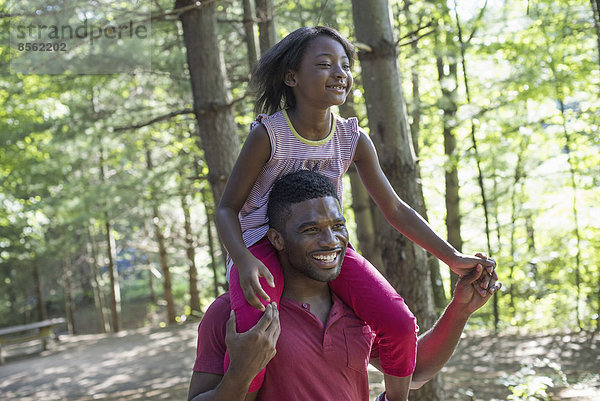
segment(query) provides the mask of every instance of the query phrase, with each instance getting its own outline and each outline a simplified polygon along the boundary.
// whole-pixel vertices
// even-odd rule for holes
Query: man
[[[279,306],[269,305],[264,315],[254,328],[244,334],[235,331],[235,318],[230,309],[227,295],[221,296],[211,305],[199,327],[198,353],[188,396],[188,400],[259,400],[263,401],[324,400],[364,401],[368,399],[367,364],[378,366],[377,347],[372,330],[329,290],[328,282],[338,277],[348,241],[344,218],[333,187],[327,178],[313,172],[301,171],[284,177],[274,185],[269,203],[269,218],[271,227],[267,235],[281,264],[285,280],[283,295]],[[452,301],[434,327],[419,338],[416,369],[413,375],[413,388],[418,388],[436,374],[451,356],[469,316],[484,304],[499,287],[496,276],[490,278],[479,265],[470,275],[461,278]],[[253,393],[246,393],[253,378],[268,363],[262,389]],[[397,401],[396,378],[385,375],[385,383],[389,401]],[[223,358],[227,348],[230,356],[230,368],[223,374]],[[482,287],[490,288],[482,297],[473,286],[479,280],[483,281]]]

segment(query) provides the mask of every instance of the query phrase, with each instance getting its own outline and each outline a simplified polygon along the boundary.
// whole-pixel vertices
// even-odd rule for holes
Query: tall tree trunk
[[[257,40],[255,32],[254,12],[253,5],[251,0],[243,0],[243,19],[245,36],[245,40],[247,49],[247,53],[249,68],[251,69],[255,66],[258,59]]]
[[[203,205],[204,205],[206,218],[207,222],[206,227],[207,233],[207,237],[211,261],[210,263],[213,274],[213,288],[215,297],[219,295],[219,283],[217,265],[216,248],[214,239],[213,234],[212,223],[214,215],[211,211],[211,206],[208,200],[208,196],[203,188],[201,192]]]
[[[350,178],[352,198],[352,206],[357,226],[358,247],[364,257],[372,263],[377,269],[382,270],[383,266],[380,243],[377,239],[376,230],[374,221],[373,210],[374,205],[366,189],[362,183],[353,165],[348,172]],[[347,118],[357,115],[354,106],[352,93],[350,93],[345,103],[338,107],[342,117]]]
[[[72,273],[71,259],[69,255],[63,262],[63,285],[65,306],[65,310],[67,321],[68,331],[73,334],[76,334],[75,327],[74,308],[73,304],[72,287],[71,281]]]
[[[573,232],[576,242],[575,265],[575,272],[576,294],[577,298],[576,303],[576,319],[579,330],[583,330],[583,324],[581,318],[580,304],[582,300],[582,291],[581,256],[581,235],[579,229],[578,217],[577,196],[576,167],[571,150],[572,144],[571,136],[567,127],[567,120],[565,114],[564,100],[560,97],[558,98],[561,115],[561,122],[565,144],[564,149],[566,150],[569,167],[569,173],[572,195],[571,210],[573,221]]]
[[[110,331],[110,327],[105,317],[104,305],[102,289],[98,279],[99,272],[98,271],[98,254],[96,244],[94,237],[93,229],[90,224],[88,227],[88,233],[89,239],[88,243],[89,249],[89,261],[91,268],[91,275],[95,306],[98,312],[103,333],[106,333]]]
[[[47,319],[46,307],[44,298],[39,265],[39,261],[37,257],[34,257],[33,262],[33,275],[36,294],[37,302],[37,308],[38,320],[42,321]]]
[[[118,278],[118,272],[115,265],[115,247],[114,238],[112,234],[112,230],[111,221],[108,212],[104,212],[105,222],[105,232],[106,246],[108,261],[108,271],[110,287],[110,297],[111,325],[112,331],[116,333],[120,331],[120,314],[121,310],[120,299],[120,288]],[[104,162],[104,150],[102,144],[100,144],[100,176],[102,184],[106,182],[106,178]]]
[[[415,151],[415,155],[419,160],[419,136],[421,117],[422,112],[421,108],[418,63],[411,63],[411,70],[412,96],[412,106],[409,108],[411,120],[410,128],[413,145]],[[431,278],[434,300],[437,311],[441,311],[445,308],[447,301],[443,281],[440,270],[440,264],[438,259],[431,254],[427,253],[428,262]],[[428,222],[427,210],[421,183],[420,170],[417,169],[419,186],[419,193],[421,197],[422,210],[417,210]],[[412,2],[408,0],[403,1],[403,10],[406,19],[409,26],[415,26],[410,9]],[[418,41],[411,42],[411,58],[417,61],[419,50]]]
[[[436,41],[436,44],[442,43],[442,50],[438,47],[436,61],[439,82],[442,94],[439,104],[443,114],[443,130],[445,161],[445,190],[446,224],[448,242],[457,250],[462,252],[461,222],[459,202],[458,162],[459,158],[456,139],[454,132],[456,126],[457,102],[457,91],[458,87],[456,55],[452,53],[453,42],[448,33],[438,29],[441,34],[447,36],[440,41]],[[458,280],[458,275],[451,271],[451,292],[452,294]],[[448,10],[444,7],[446,15]],[[442,53],[446,53],[445,58]],[[444,59],[448,60],[447,64]]]
[[[186,254],[189,266],[188,272],[188,276],[190,300],[190,307],[192,311],[200,311],[200,305],[198,288],[197,283],[197,268],[195,260],[195,249],[196,243],[192,229],[191,222],[190,209],[187,197],[189,196],[182,191],[181,198],[181,204],[184,216],[185,244],[186,242]]]
[[[475,134],[475,121],[470,120],[470,135],[478,173],[478,183],[482,200],[482,204],[484,213],[486,241],[487,241],[487,256],[491,258],[492,254],[490,235],[490,223],[489,208],[481,165],[481,157],[478,148],[478,143]],[[470,91],[465,53],[468,42],[474,36],[474,32],[472,32],[467,42],[464,38],[458,13],[455,5],[454,11],[456,20],[457,30],[460,47],[461,63],[465,88],[467,103],[471,103]],[[497,332],[499,325],[498,302],[498,293],[493,294],[494,322],[494,328]],[[482,18],[487,5],[487,0],[486,0],[477,18]]]
[[[256,10],[256,15],[258,19],[259,35],[259,42],[261,55],[264,55],[276,42],[276,34],[274,16],[274,7],[273,0],[255,0]]]
[[[108,269],[110,288],[111,325],[112,331],[116,333],[120,331],[120,311],[121,313],[120,287],[118,279],[118,270],[116,269],[114,256],[115,248],[114,238],[112,234],[112,228],[108,213],[105,213],[105,235],[107,245]]]
[[[167,252],[164,235],[160,226],[160,221],[161,221],[156,200],[152,199],[152,223],[157,244],[159,251],[159,259],[163,276],[163,294],[167,304],[167,319],[169,324],[176,324],[175,308],[172,290],[171,274],[170,271]],[[153,166],[151,152],[148,148],[146,151],[146,162],[148,171],[152,174]],[[152,188],[152,198],[154,198],[154,191]]]
[[[373,51],[359,53],[371,137],[379,153],[381,166],[391,184],[405,201],[417,210],[421,210],[416,159],[413,149],[406,107],[397,62],[397,51],[391,25],[388,2],[384,0],[365,1],[352,0],[353,14],[357,41],[367,44]],[[381,213],[377,213],[379,232],[383,251],[382,255],[387,278],[396,287],[418,319],[420,325],[424,330],[433,324],[435,317],[432,289],[425,251],[401,235],[389,224],[385,222]],[[440,375],[436,378],[417,391],[411,394],[411,400],[443,400]]]
[[[219,203],[228,178],[240,149],[240,145],[233,113],[232,100],[227,88],[227,81],[222,53],[219,47],[216,25],[216,2],[206,2],[198,4],[198,7],[185,12],[180,15],[187,53],[187,59],[191,82],[194,105],[194,111],[198,125],[201,144],[206,162],[209,169],[208,180],[211,186],[215,204]],[[175,4],[176,9],[194,4],[194,0],[177,0]]]

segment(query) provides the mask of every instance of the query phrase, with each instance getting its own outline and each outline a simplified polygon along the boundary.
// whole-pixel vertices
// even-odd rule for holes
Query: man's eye
[[[318,230],[314,227],[310,227],[305,229],[302,231],[305,233],[312,233],[317,231]]]
[[[345,224],[343,223],[337,223],[339,224],[335,224],[334,227],[336,229],[345,229]]]
[[[350,70],[350,66],[349,65],[345,65],[344,64],[343,69],[349,71]]]

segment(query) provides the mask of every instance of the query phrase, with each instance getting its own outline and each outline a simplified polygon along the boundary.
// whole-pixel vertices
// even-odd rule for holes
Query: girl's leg
[[[254,326],[264,313],[256,309],[247,302],[240,285],[238,271],[234,265],[230,271],[229,288],[231,307],[235,312],[237,332],[241,333],[246,332]],[[269,286],[264,278],[260,278],[260,283],[265,292],[269,295],[271,302],[275,302],[279,304],[283,288],[283,275],[276,252],[267,238],[264,238],[249,248],[252,254],[264,264],[269,270],[273,276],[275,284],[275,289]],[[255,378],[250,387],[249,392],[253,392],[257,390],[261,387],[264,380],[264,368]],[[229,353],[225,354],[225,370],[227,370],[229,363]],[[261,299],[262,304],[267,305],[267,302]]]
[[[334,281],[330,282],[330,288],[348,305],[353,309],[357,316],[367,322],[375,332],[379,343],[380,362],[383,372],[389,375],[399,377],[411,376],[415,368],[417,335],[418,327],[414,316],[409,309],[402,298],[374,266],[349,246],[346,251],[340,274]]]

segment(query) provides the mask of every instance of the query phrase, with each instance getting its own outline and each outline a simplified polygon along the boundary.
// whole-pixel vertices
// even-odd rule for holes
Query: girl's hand
[[[274,288],[275,286],[273,276],[265,265],[259,260],[253,256],[250,256],[245,262],[240,265],[236,264],[238,271],[241,288],[245,298],[250,305],[259,310],[264,312],[265,308],[260,298],[264,299],[267,304],[271,301],[269,296],[263,289],[260,283],[260,277],[263,277],[270,286]]]
[[[498,277],[495,271],[496,263],[493,258],[488,258],[484,253],[478,253],[473,256],[457,253],[449,265],[452,271],[453,271],[462,277],[471,273],[479,263],[484,268],[487,274],[482,274],[478,281],[479,293],[484,294],[489,289],[490,283],[498,280]]]

